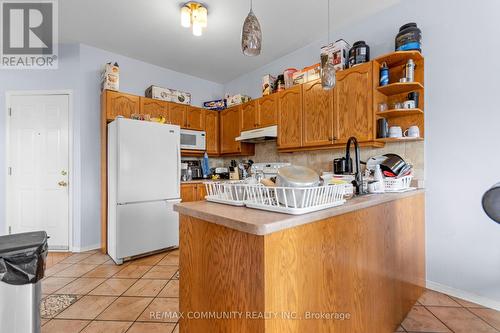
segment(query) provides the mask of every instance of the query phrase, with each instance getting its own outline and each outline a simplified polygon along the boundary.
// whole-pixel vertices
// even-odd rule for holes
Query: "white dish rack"
[[[245,206],[244,200],[246,199],[247,191],[248,184],[243,181],[221,181],[217,182],[216,181],[212,182],[204,182],[206,189],[207,194],[205,197],[206,200],[212,202],[226,204],[236,206]]]
[[[385,192],[402,192],[407,191],[413,189],[410,187],[413,176],[414,175],[409,175],[399,178],[390,178],[388,177],[384,178]]]
[[[247,186],[247,195],[244,201],[245,205],[250,208],[258,209],[295,215],[305,214],[342,205],[347,201],[344,199],[345,191],[345,185],[342,184],[338,185],[329,185],[303,188],[281,187],[270,187],[255,185],[251,185]]]

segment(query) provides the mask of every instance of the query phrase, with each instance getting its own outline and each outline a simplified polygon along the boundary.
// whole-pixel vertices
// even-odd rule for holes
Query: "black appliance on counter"
[[[352,174],[353,171],[352,166],[352,158],[349,159],[349,161],[344,157],[340,158],[337,158],[333,160],[333,166],[334,174],[341,175],[348,174]]]
[[[187,173],[187,170],[191,170],[192,175],[192,179],[203,179],[203,173],[202,169],[201,162],[200,160],[182,160],[181,163],[183,163],[187,164],[187,168],[182,168],[181,171],[181,176],[182,176]]]

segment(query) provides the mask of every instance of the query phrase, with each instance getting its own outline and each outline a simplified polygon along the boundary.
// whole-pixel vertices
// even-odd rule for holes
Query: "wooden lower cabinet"
[[[346,143],[350,136],[354,136],[360,141],[369,141],[375,139],[373,131],[374,127],[373,92],[373,63],[369,62],[344,71],[338,72],[336,78],[337,83],[334,91],[335,132],[338,139],[336,143]]]
[[[180,214],[180,302],[180,313],[192,313],[210,311],[221,313],[232,312],[267,314],[278,314],[272,317],[235,317],[228,319],[184,317],[180,319],[180,333],[234,332],[243,333],[318,333],[393,332],[404,319],[425,290],[425,196],[420,194],[260,236],[236,230],[187,215]],[[244,217],[248,220],[253,213],[257,219],[257,213],[248,212]],[[333,316],[325,319],[321,314]]]
[[[242,116],[242,105],[238,105],[220,112],[220,150],[221,154],[230,155],[237,155],[248,156],[253,155],[255,151],[253,144],[244,143],[234,140],[241,134]]]
[[[206,144],[206,151],[209,156],[218,156],[220,152],[220,148],[219,121],[220,112],[216,111],[206,110],[205,117]]]
[[[334,94],[332,90],[327,91],[322,88],[321,81],[314,81],[303,85],[303,146],[307,147],[314,146],[330,145],[335,143],[336,138],[334,135],[334,125],[333,121],[334,117],[333,98]]]
[[[282,149],[285,148],[300,148],[302,145],[302,108],[303,100],[302,85],[298,85],[279,93],[278,98],[278,148]]]
[[[205,199],[206,193],[205,185],[202,183],[185,183],[181,184],[181,198],[182,202],[187,202],[200,201]]]

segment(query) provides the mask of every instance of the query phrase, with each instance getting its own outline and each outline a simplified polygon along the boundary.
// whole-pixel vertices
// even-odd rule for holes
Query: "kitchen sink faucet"
[[[360,159],[360,150],[358,142],[356,137],[350,137],[347,142],[346,149],[346,163],[351,163],[350,152],[351,143],[353,143],[355,148],[355,160],[356,166],[355,179],[352,183],[355,188],[355,195],[361,195],[365,194],[363,187],[363,178],[360,165],[361,164]],[[347,169],[351,169],[351,165]]]

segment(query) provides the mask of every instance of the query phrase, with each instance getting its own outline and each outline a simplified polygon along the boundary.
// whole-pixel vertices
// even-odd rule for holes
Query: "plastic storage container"
[[[369,46],[364,42],[366,41],[358,41],[353,44],[353,46],[349,52],[349,67],[353,67],[360,64],[370,61],[370,50]]]
[[[36,333],[40,332],[40,315],[39,306],[41,299],[41,280],[44,276],[46,259],[48,249],[46,232],[42,231],[2,236],[0,236],[0,332],[19,333]]]
[[[395,39],[395,51],[405,51],[414,50],[421,51],[421,37],[422,39],[421,30],[418,28],[416,23],[408,23],[400,27],[399,33],[397,35]]]

